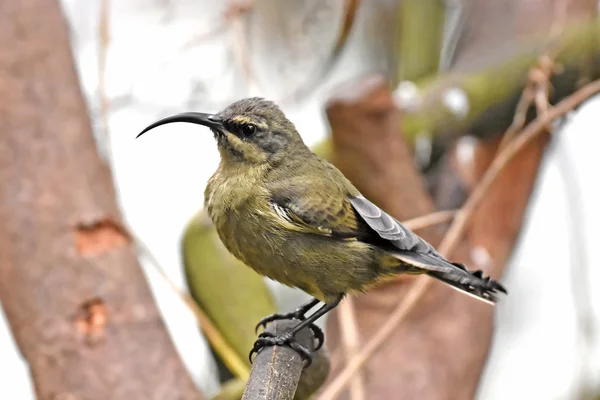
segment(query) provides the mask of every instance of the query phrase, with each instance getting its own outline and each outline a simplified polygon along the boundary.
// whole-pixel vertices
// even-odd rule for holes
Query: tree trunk
[[[162,322],[128,236],[121,226],[110,173],[98,156],[70,50],[67,25],[57,0],[1,0],[0,8],[0,298],[19,348],[29,364],[38,399],[201,399],[200,395],[179,358]]]

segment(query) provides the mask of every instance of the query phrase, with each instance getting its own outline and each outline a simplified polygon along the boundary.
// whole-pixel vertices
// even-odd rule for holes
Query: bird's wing
[[[341,192],[336,188],[316,190],[311,188],[310,195],[306,195],[306,189],[288,186],[279,188],[271,194],[271,206],[276,214],[280,217],[278,221],[289,229],[309,233],[314,233],[337,238],[361,240],[413,259],[411,263],[416,264],[428,265],[433,261],[428,258],[439,256],[433,247],[384,211],[361,195],[350,196]]]
[[[311,190],[310,195],[306,195],[306,189],[289,186],[274,191],[271,196],[271,206],[276,214],[280,217],[279,222],[287,228],[302,232],[317,234],[342,239],[357,239],[371,230],[355,211],[346,194],[338,192],[336,188],[332,188],[320,190]]]
[[[396,248],[401,250],[427,254],[434,250],[432,246],[426,242],[380,208],[361,195],[349,197],[349,202],[360,216],[379,237],[386,240]]]
[[[400,260],[425,270],[443,272],[451,272],[458,268],[467,272],[464,265],[457,263],[452,263],[444,258],[428,243],[418,236],[384,211],[361,195],[349,197],[349,201],[355,210],[371,229],[373,234],[384,240],[379,242],[380,246]],[[376,238],[371,237],[363,239],[377,244]]]
[[[354,239],[373,244],[392,251],[404,251],[409,254],[437,255],[433,247],[401,224],[374,204],[361,195],[351,196],[338,187],[320,188],[311,188],[310,195],[306,195],[306,189],[288,186],[279,188],[271,195],[271,205],[276,214],[280,217],[279,221],[289,229],[343,239]],[[424,264],[428,263],[424,260],[420,261]]]
[[[463,264],[451,262],[444,258],[427,242],[418,236],[384,211],[361,195],[337,195],[335,187],[330,190],[311,190],[310,196],[302,195],[292,187],[287,187],[271,197],[271,205],[279,218],[280,223],[285,224],[286,228],[345,240],[354,239],[377,246],[399,260],[444,279],[448,277],[458,281],[467,280],[471,282],[473,277],[482,280],[481,284],[486,286],[495,284],[482,276],[481,271],[468,271]]]
[[[501,284],[483,275],[483,270],[468,271],[463,264],[451,262],[442,256],[429,244],[361,195],[350,197],[349,201],[353,207],[375,234],[384,239],[384,243],[377,244],[394,257],[408,264],[418,268],[458,290],[492,304],[496,301],[495,293],[499,291],[506,294],[506,290]]]

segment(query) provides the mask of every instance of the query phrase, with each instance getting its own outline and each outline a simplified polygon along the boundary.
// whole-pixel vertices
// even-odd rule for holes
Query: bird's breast
[[[345,241],[318,234],[291,229],[279,221],[282,217],[271,204],[269,193],[257,182],[250,186],[238,180],[216,173],[211,179],[205,193],[206,205],[221,240],[230,253],[260,274],[292,287],[297,287],[324,301],[334,299],[341,293],[360,289],[368,282],[376,278],[376,255],[371,247],[358,241]]]

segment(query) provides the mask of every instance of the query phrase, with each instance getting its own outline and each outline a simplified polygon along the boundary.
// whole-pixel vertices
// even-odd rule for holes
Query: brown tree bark
[[[67,25],[57,0],[1,0],[0,5],[0,298],[19,348],[29,364],[38,399],[201,399],[200,395],[179,358],[162,322],[128,236],[121,225],[110,173],[98,156],[70,50]]]

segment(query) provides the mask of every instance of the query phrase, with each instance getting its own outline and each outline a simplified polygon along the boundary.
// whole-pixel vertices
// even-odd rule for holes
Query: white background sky
[[[243,89],[239,72],[231,62],[231,37],[225,34],[184,49],[190,38],[209,30],[219,22],[220,9],[207,7],[211,2],[200,0],[130,0],[113,2],[111,13],[111,35],[106,76],[108,96],[115,105],[110,115],[110,149],[115,179],[124,216],[134,232],[146,243],[173,280],[184,287],[178,244],[184,225],[202,205],[206,181],[217,165],[218,157],[212,137],[193,125],[177,124],[156,131],[141,141],[132,140],[140,129],[155,119],[173,112],[194,110],[212,112],[236,98],[257,94],[271,96],[284,95],[276,84],[264,89]],[[598,230],[600,196],[598,192],[600,105],[599,99],[587,103],[556,137],[555,142],[545,161],[520,242],[503,280],[511,293],[498,307],[494,345],[480,388],[479,399],[573,399],[582,380],[600,387],[600,350],[597,344],[589,349],[579,331],[573,301],[571,269],[589,269],[587,282],[592,292],[594,311],[589,317],[597,330],[600,320],[600,296],[597,289],[600,281],[600,255],[594,251],[600,237]],[[176,345],[195,380],[207,394],[212,394],[218,386],[206,346],[191,315],[143,258],[143,264]],[[74,50],[83,88],[96,118],[98,77],[97,57],[99,1],[95,0],[62,0],[72,27]],[[0,323],[0,399],[33,399],[27,368],[12,340],[6,321],[2,316]],[[327,126],[322,113],[323,89],[300,107],[283,106],[309,145],[326,135]],[[331,86],[364,71],[364,65],[356,63],[365,34],[353,34],[354,44],[347,49],[326,86]],[[283,308],[292,308],[303,294],[271,284]],[[297,63],[288,68],[288,79],[302,73],[306,66]],[[274,65],[259,64],[259,71],[268,76]],[[591,363],[582,367],[582,358],[587,354]],[[571,243],[577,236],[583,239],[576,248]]]

